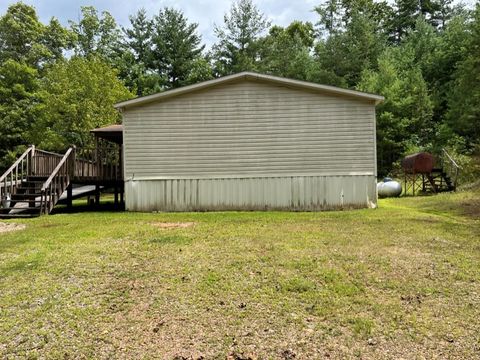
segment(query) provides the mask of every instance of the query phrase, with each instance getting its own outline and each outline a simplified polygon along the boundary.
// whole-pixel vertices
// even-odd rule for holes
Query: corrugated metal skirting
[[[130,180],[126,181],[125,186],[126,208],[131,211],[202,211],[225,210],[288,210],[303,211],[326,210],[342,208],[358,208],[375,206],[377,201],[376,186],[376,178],[372,175],[352,175],[348,176],[269,177],[201,179],[164,179]]]

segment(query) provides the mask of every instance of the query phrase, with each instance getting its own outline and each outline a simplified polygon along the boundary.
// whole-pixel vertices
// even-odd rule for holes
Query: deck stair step
[[[18,214],[30,215],[40,213],[40,209],[37,207],[20,207],[22,208],[14,207],[5,207],[0,209],[0,215],[20,215]]]
[[[431,173],[426,175],[428,181],[425,181],[424,186],[424,192],[436,193],[454,191],[455,187],[451,179],[447,173],[441,168],[434,168]]]
[[[28,203],[33,203],[37,202],[37,204],[40,200],[40,198],[34,198],[30,199],[10,199],[10,202],[13,204],[25,203],[30,204]]]
[[[42,181],[25,181],[23,182],[22,182],[20,187],[25,189],[36,188],[40,188],[43,186],[44,182]]]
[[[39,217],[40,215],[40,211],[36,212],[38,213],[14,213],[0,214],[0,219],[5,219],[24,218],[28,218]]]
[[[35,199],[41,196],[42,194],[39,192],[34,192],[32,193],[17,193],[12,195],[11,198],[12,201],[21,201],[27,199]]]
[[[38,180],[43,182],[47,180],[49,176],[37,175],[28,175],[27,178],[27,180],[34,180],[32,181]]]
[[[43,213],[49,213],[57,203],[61,195],[70,185],[70,179],[73,175],[71,171],[72,167],[69,166],[74,159],[74,152],[72,147],[64,154],[66,155],[44,152],[46,151],[36,150],[31,146],[0,178],[5,185],[0,190],[0,218],[5,218],[32,217],[41,215]],[[35,163],[35,157],[40,152],[40,160]],[[42,175],[34,175],[38,171]],[[31,164],[36,164],[34,169]],[[45,191],[42,195],[42,188]]]

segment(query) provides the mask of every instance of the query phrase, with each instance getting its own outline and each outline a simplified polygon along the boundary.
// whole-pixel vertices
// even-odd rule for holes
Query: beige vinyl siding
[[[306,90],[294,89],[271,84],[244,80],[177,96],[156,102],[126,109],[123,115],[125,158],[125,179],[219,178],[266,177],[330,175],[375,175],[375,162],[374,125],[375,107],[373,102],[334,96]]]

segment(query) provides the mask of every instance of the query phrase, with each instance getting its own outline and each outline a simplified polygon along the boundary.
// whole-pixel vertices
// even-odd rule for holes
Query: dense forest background
[[[99,13],[94,7],[82,7],[79,22],[71,21],[66,27],[53,17],[47,25],[40,22],[34,8],[21,2],[11,5],[0,18],[0,170],[8,166],[27,144],[36,144],[44,149],[60,151],[72,144],[82,147],[90,142],[89,129],[121,121],[112,105],[119,101],[246,70],[355,89],[385,95],[385,102],[377,107],[377,135],[379,175],[391,174],[403,154],[421,150],[437,152],[445,146],[467,169],[480,146],[480,4],[476,4],[474,9],[452,4],[452,0],[406,0],[384,1],[362,0],[326,0],[314,9],[318,15],[317,24],[295,21],[285,28],[271,24],[251,0],[236,0],[224,18],[224,22],[215,26],[216,42],[209,50],[203,45],[195,23],[191,23],[181,11],[166,7],[154,15],[143,9],[130,16],[130,26],[122,28],[108,12]]]

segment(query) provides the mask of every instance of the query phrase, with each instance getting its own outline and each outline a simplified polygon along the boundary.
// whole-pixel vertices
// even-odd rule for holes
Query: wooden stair
[[[59,200],[63,192],[67,190],[71,184],[73,177],[74,148],[70,148],[64,155],[52,153],[40,150],[36,150],[34,146],[30,146],[22,155],[0,178],[0,219],[34,217],[50,213]]]
[[[413,154],[403,159],[416,160],[419,154],[425,156],[419,160],[418,168],[414,162],[410,161],[407,167],[404,166],[405,184],[405,194],[410,190],[414,197],[417,193],[428,194],[434,194],[446,192],[456,191],[461,168],[446,150],[442,149],[441,153],[435,156],[431,162],[432,154],[426,153]]]
[[[44,183],[48,178],[44,176],[27,176],[26,180],[21,182],[16,188],[16,192],[12,195],[8,202],[8,207],[4,207],[0,208],[0,218],[31,217],[39,216],[41,211],[40,204],[42,195],[41,190]]]
[[[439,166],[435,168],[434,167],[430,173],[425,174],[426,180],[423,185],[423,192],[438,193],[456,191],[460,167],[444,147],[438,159],[437,163]]]
[[[456,187],[454,183],[450,177],[447,173],[443,168],[434,168],[431,173],[425,175],[427,179],[429,180],[425,182],[425,187],[424,191],[426,192],[437,193],[455,191]]]

